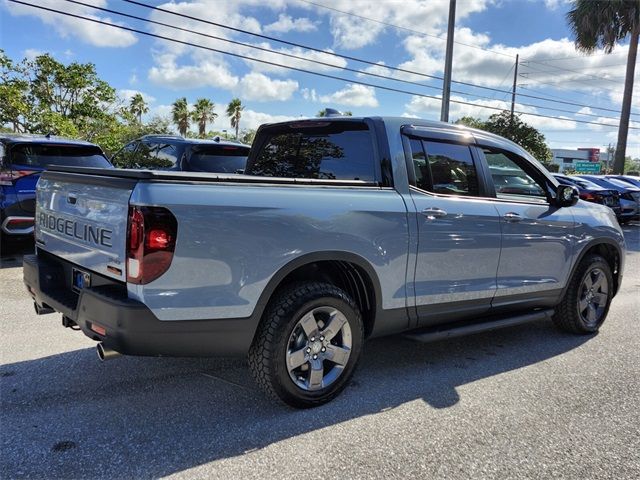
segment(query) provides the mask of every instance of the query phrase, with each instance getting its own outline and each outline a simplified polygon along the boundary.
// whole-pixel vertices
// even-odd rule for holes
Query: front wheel
[[[342,290],[330,284],[317,282],[311,282],[290,286],[277,295],[266,310],[249,352],[249,364],[255,380],[267,393],[289,405],[298,408],[307,408],[320,405],[331,400],[345,388],[353,373],[360,355],[364,335],[361,315],[355,302]]]
[[[610,266],[604,258],[598,255],[588,255],[579,264],[571,280],[563,299],[556,309],[553,319],[556,325],[561,329],[570,333],[587,334],[597,332],[606,318],[613,295],[614,284]]]

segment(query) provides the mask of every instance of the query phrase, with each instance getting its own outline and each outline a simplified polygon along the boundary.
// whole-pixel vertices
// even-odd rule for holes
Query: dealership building
[[[601,154],[599,148],[580,148],[576,149],[551,149],[553,155],[552,162],[559,165],[559,171],[571,170],[581,173],[600,173],[601,160],[607,162],[606,153]]]

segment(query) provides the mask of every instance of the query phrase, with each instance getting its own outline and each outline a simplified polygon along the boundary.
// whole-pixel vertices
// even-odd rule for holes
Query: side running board
[[[535,321],[550,319],[554,312],[554,309],[544,309],[516,316],[497,318],[489,318],[485,321],[472,323],[462,322],[446,325],[441,325],[425,328],[404,334],[403,336],[412,340],[423,342],[428,342],[489,331],[522,324]]]

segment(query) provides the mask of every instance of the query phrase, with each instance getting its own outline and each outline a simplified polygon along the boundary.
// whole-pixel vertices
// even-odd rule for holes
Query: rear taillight
[[[9,186],[13,184],[17,180],[22,177],[30,175],[38,172],[30,170],[16,170],[0,169],[0,185]]]
[[[129,211],[127,237],[127,281],[136,284],[147,284],[158,278],[167,271],[172,261],[174,252],[177,232],[177,221],[170,211],[161,207],[148,207],[130,206]]]

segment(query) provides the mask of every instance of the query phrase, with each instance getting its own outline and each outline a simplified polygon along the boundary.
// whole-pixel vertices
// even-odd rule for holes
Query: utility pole
[[[512,91],[511,109],[510,124],[513,128],[514,120],[514,113],[515,105],[516,91],[518,74],[519,58],[519,54],[517,54],[516,57],[514,72],[514,75]]]
[[[452,64],[454,40],[455,15],[456,5],[456,0],[450,0],[448,24],[448,28],[446,48],[445,69],[443,83],[443,89],[440,120],[443,122],[449,122],[449,108],[450,98],[451,82]]]

